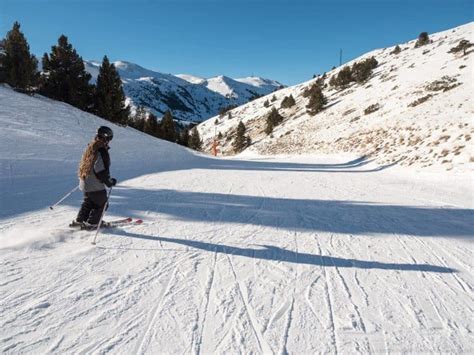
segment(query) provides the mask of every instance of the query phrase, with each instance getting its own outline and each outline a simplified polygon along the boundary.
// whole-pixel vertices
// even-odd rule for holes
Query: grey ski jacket
[[[105,184],[109,181],[110,177],[110,173],[109,169],[111,164],[110,157],[108,152],[108,148],[99,148],[97,156],[95,161],[94,166],[91,172],[84,180],[80,178],[79,186],[81,191],[86,192],[91,192],[105,190]]]

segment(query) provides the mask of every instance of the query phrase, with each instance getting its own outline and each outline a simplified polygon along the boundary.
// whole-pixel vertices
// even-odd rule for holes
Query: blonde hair
[[[105,143],[96,136],[93,141],[89,143],[82,156],[81,160],[79,164],[78,175],[80,179],[84,180],[88,176],[89,176],[92,171],[94,164],[96,160],[99,148],[104,147]]]

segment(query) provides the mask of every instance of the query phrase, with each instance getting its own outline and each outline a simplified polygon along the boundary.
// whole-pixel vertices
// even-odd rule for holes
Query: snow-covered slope
[[[108,353],[127,354],[188,353],[192,354],[271,353],[305,354],[324,353],[473,353],[473,343],[473,189],[469,175],[451,172],[436,174],[416,173],[399,167],[386,169],[352,155],[233,159],[215,159],[197,154],[175,144],[161,141],[128,128],[118,127],[68,105],[37,96],[29,97],[0,86],[0,352],[7,354],[97,354]],[[110,124],[116,133],[111,145],[112,173],[120,182],[113,190],[106,220],[126,216],[143,218],[143,224],[102,231],[94,248],[90,232],[70,230],[66,224],[76,216],[82,197],[77,192],[52,211],[47,207],[76,185],[75,170],[83,148],[101,124]]]
[[[43,206],[44,200],[38,200],[36,196],[48,194],[52,200],[71,186],[77,185],[76,173],[78,162],[86,145],[93,137],[97,128],[103,124],[111,126],[115,133],[111,153],[118,158],[113,161],[114,169],[119,180],[158,171],[164,168],[169,169],[189,163],[189,158],[195,156],[187,150],[175,148],[175,144],[155,139],[139,131],[114,125],[95,116],[73,108],[70,105],[39,96],[33,98],[16,93],[5,87],[0,85],[0,123],[1,127],[0,146],[0,174],[2,189],[0,217],[5,213],[12,214],[35,209]]]
[[[473,42],[474,24],[470,23],[454,29],[430,35],[432,43],[415,49],[415,40],[400,45],[402,50],[400,54],[392,54],[394,47],[375,50],[345,64],[350,66],[353,62],[374,56],[379,63],[371,78],[364,85],[354,84],[340,91],[328,87],[323,90],[329,101],[325,110],[313,117],[306,113],[307,98],[303,97],[302,92],[315,83],[316,79],[275,92],[276,101],[272,101],[273,94],[259,99],[232,110],[232,119],[214,117],[198,126],[208,150],[216,132],[223,134],[219,148],[226,154],[232,154],[232,143],[237,124],[241,121],[245,123],[253,144],[249,149],[264,154],[293,153],[327,153],[350,152],[377,158],[380,163],[398,162],[399,164],[423,167],[434,165],[447,169],[468,167],[474,160],[473,142],[474,128],[473,122],[474,110],[473,63],[474,53],[471,47],[467,55],[447,53],[463,39]],[[264,133],[266,118],[272,107],[278,108],[285,121],[275,129],[271,137]],[[280,110],[281,99],[291,94],[296,99],[296,106]],[[377,111],[366,115],[365,111],[371,104],[379,107]],[[326,83],[341,69],[337,69],[327,73]],[[270,103],[270,107],[263,107],[267,99]]]
[[[218,113],[220,109],[224,107],[241,105],[259,96],[265,95],[283,86],[278,82],[257,77],[240,79],[235,80],[224,76],[220,76],[209,79],[203,79],[195,76],[183,74],[178,75],[166,74],[146,69],[136,64],[122,61],[118,61],[114,63],[122,80],[127,100],[133,109],[140,105],[145,107],[160,118],[169,108],[177,120],[200,122]],[[101,63],[94,61],[85,61],[86,69],[92,76],[94,81],[97,77],[99,68]]]

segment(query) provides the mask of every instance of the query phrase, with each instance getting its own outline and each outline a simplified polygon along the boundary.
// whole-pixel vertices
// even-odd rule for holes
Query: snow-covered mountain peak
[[[122,80],[125,93],[127,97],[127,101],[132,107],[143,106],[160,118],[168,110],[172,111],[175,118],[184,122],[188,121],[199,122],[218,113],[224,107],[241,105],[259,96],[267,94],[283,86],[275,81],[269,81],[268,85],[260,85],[265,79],[243,82],[221,75],[207,79],[187,74],[181,74],[175,75],[162,73],[147,69],[139,65],[125,61],[116,61],[114,64]],[[86,70],[92,75],[92,82],[96,81],[101,63],[97,61],[85,61]]]
[[[147,69],[137,64],[132,63],[125,61],[115,61],[114,64],[117,70],[122,78],[133,79],[139,79],[145,77],[154,77],[161,74],[155,71]]]
[[[273,86],[279,87],[281,84],[277,81],[256,76],[248,76],[250,77],[237,78],[235,79],[236,81],[244,83],[258,87]]]
[[[177,74],[176,76],[193,84],[202,84],[205,80],[204,78],[192,75],[186,74]]]

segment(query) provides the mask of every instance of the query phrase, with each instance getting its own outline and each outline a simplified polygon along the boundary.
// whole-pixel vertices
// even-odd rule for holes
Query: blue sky
[[[396,0],[306,0],[174,0],[128,0],[63,0],[59,1],[35,0],[0,0],[0,34],[4,36],[16,19],[20,22],[34,54],[40,57],[51,48],[61,34],[66,34],[83,59],[100,59],[106,54],[112,60],[131,61],[147,68],[173,74],[185,73],[205,77],[223,74],[233,77],[256,75],[278,80],[285,84],[290,85],[308,80],[313,74],[327,71],[339,63],[339,49],[343,48],[343,61],[347,61],[373,49],[389,46],[415,38],[421,31],[436,32],[472,21],[474,16],[473,0]]]

